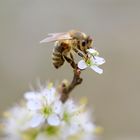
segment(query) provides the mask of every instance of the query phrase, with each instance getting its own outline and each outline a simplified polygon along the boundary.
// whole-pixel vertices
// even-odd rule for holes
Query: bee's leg
[[[77,65],[74,60],[73,54],[71,53],[70,52],[70,56],[73,62],[74,64],[75,62],[76,67],[75,67],[76,69]]]
[[[74,58],[71,52],[70,55],[70,56],[73,61],[74,61]]]
[[[74,48],[73,50],[81,57],[86,60],[87,58],[87,56],[80,52],[78,49]]]
[[[75,64],[74,60],[72,60],[73,58],[72,59],[68,57],[65,55],[64,56],[65,60],[69,63],[70,63],[70,64],[74,70],[75,69],[77,68],[76,62]],[[73,56],[72,55],[72,57],[73,57]]]

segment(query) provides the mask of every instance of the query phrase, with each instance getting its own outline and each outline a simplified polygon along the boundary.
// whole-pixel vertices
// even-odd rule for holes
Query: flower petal
[[[42,108],[41,102],[36,99],[36,102],[35,100],[31,100],[27,102],[27,108],[34,111],[38,110]]]
[[[101,65],[105,63],[105,59],[101,57],[96,56],[94,57],[95,59],[94,60],[96,64]]]
[[[100,55],[98,54],[100,53],[96,50],[92,48],[88,49],[87,48],[87,52],[93,55],[94,56]]]
[[[96,52],[96,50],[92,48],[88,49],[87,48],[87,52],[91,53],[91,54],[95,52]]]
[[[60,114],[62,110],[62,102],[60,101],[56,101],[53,106],[53,110],[56,114]]]
[[[89,122],[87,122],[84,126],[85,131],[90,132],[94,132],[96,128],[96,126]]]
[[[36,98],[36,93],[31,91],[30,92],[26,92],[24,95],[24,98],[28,100],[30,100]]]
[[[74,135],[74,134],[78,133],[79,128],[78,124],[74,123],[72,123],[69,129],[69,133],[70,135]]]
[[[80,60],[78,63],[78,68],[83,69],[87,68],[87,65],[84,60]]]
[[[55,89],[54,88],[48,89],[47,88],[43,91],[42,92],[43,96],[47,97],[46,98],[47,104],[48,105],[52,104],[55,100]]]
[[[49,124],[54,126],[58,126],[60,124],[60,120],[58,116],[55,114],[53,114],[49,116],[48,119],[47,119]]]
[[[91,70],[92,69],[96,72],[100,74],[104,73],[103,72],[103,70],[99,68],[100,67],[93,65],[95,66],[91,66]]]
[[[37,135],[36,140],[46,140],[47,138],[48,137],[44,134],[46,133],[41,133],[41,132]]]
[[[67,101],[64,105],[65,111],[69,113],[67,114],[70,114],[74,112],[76,108],[75,104],[74,104],[73,100],[69,100],[71,99],[67,100]]]
[[[38,126],[45,121],[44,117],[40,114],[34,114],[34,115],[30,122],[29,123],[30,126],[33,127],[37,127]]]

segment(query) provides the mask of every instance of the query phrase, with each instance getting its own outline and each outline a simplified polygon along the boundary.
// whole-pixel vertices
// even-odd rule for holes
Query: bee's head
[[[87,49],[88,49],[93,47],[93,38],[91,36],[87,36]]]
[[[87,36],[86,38],[80,41],[80,44],[84,50],[88,49],[93,47],[93,40],[91,36]]]

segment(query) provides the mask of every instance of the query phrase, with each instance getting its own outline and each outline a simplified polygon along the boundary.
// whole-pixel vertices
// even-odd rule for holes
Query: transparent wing
[[[40,43],[44,43],[53,42],[59,40],[63,40],[72,39],[72,38],[69,34],[64,32],[65,33],[49,33],[47,38],[46,38],[41,41],[40,42]]]

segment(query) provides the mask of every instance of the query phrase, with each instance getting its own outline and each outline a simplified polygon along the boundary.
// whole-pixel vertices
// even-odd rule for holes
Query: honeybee
[[[75,30],[71,30],[71,31],[60,33],[52,33],[48,34],[48,37],[41,41],[40,42],[40,43],[51,42],[55,42],[55,48],[53,50],[52,59],[54,67],[58,69],[58,68],[64,64],[65,60],[71,65],[74,70],[77,66],[77,65],[74,61],[74,59],[73,54],[76,53],[81,57],[85,59],[86,59],[87,55],[86,49],[92,48],[93,43],[93,39],[89,36],[82,32]]]

